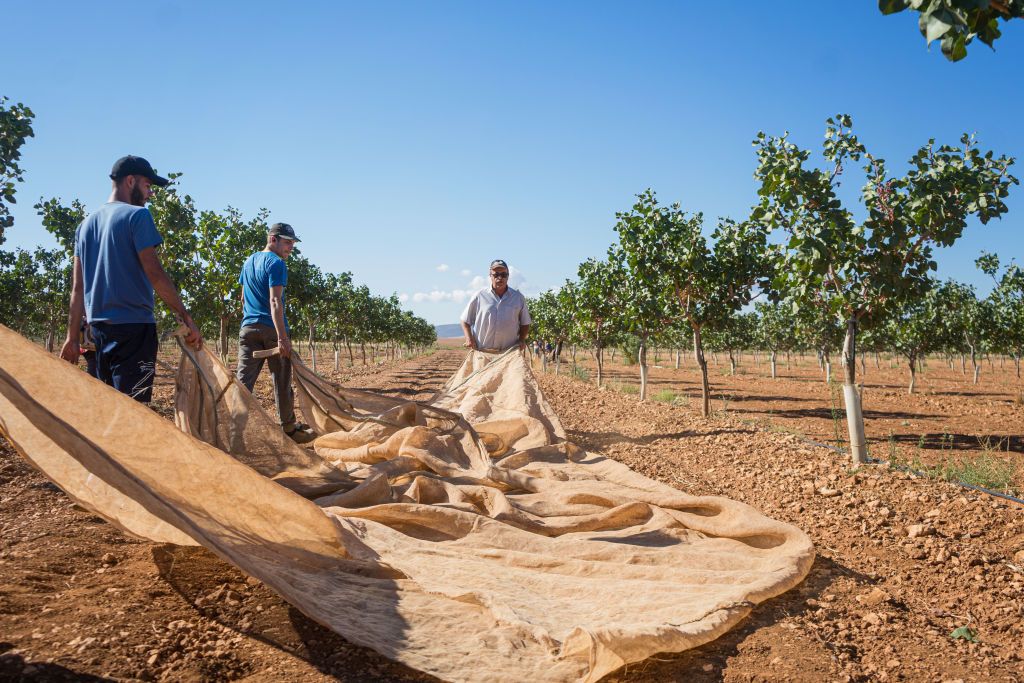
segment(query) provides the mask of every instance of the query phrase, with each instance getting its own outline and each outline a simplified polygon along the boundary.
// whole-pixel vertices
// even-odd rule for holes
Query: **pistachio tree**
[[[607,260],[588,259],[579,266],[576,290],[577,324],[581,338],[593,348],[597,367],[597,383],[599,387],[603,386],[604,366],[604,349],[614,332],[616,323],[615,308],[619,287],[618,279],[622,274],[617,272]]]
[[[942,299],[943,293],[937,287],[928,291],[924,296],[905,301],[902,307],[889,315],[884,324],[889,338],[895,351],[907,361],[909,372],[908,394],[914,394],[920,361],[929,353],[939,350],[943,343],[942,327],[943,309]]]
[[[635,205],[634,211],[619,215],[619,224],[615,227],[620,236],[621,245],[613,245],[609,251],[609,261],[613,270],[617,271],[620,285],[619,296],[616,302],[616,315],[620,322],[623,332],[634,337],[638,341],[636,358],[639,366],[640,378],[639,401],[646,401],[648,372],[647,354],[651,342],[671,320],[675,313],[672,299],[667,296],[667,280],[664,273],[658,271],[655,259],[642,242],[642,235],[648,234],[652,227],[645,225],[648,218],[637,213]]]
[[[793,346],[796,323],[790,312],[790,308],[778,303],[758,302],[754,305],[757,316],[754,335],[758,344],[769,353],[770,375],[772,379],[777,379],[777,353],[781,350],[791,350]]]
[[[223,358],[227,357],[229,341],[229,329],[241,321],[241,287],[239,279],[245,261],[252,254],[262,249],[266,242],[268,212],[264,210],[248,221],[244,220],[239,210],[229,207],[225,212],[201,211],[195,227],[196,246],[191,256],[192,270],[194,277],[190,278],[189,291],[194,317],[216,325],[219,351]]]
[[[961,355],[963,368],[966,372],[966,357],[970,358],[973,371],[973,383],[978,384],[981,368],[979,356],[992,346],[994,331],[993,309],[990,302],[978,298],[973,286],[950,280],[942,283],[937,287],[935,295],[935,304],[940,310],[936,327],[931,334],[941,338],[941,342],[947,352]]]
[[[712,234],[713,245],[709,246],[703,234],[703,214],[687,215],[678,204],[660,206],[650,189],[640,195],[630,212],[619,214],[617,228],[632,280],[637,283],[649,304],[649,311],[637,310],[623,317],[634,326],[644,320],[649,327],[656,321],[659,328],[673,317],[681,316],[688,321],[693,332],[695,358],[701,372],[702,392],[702,415],[710,416],[710,389],[702,339],[705,329],[723,327],[731,315],[750,303],[754,284],[765,274],[767,231],[762,224],[721,219]],[[641,372],[645,378],[645,365],[642,361]]]
[[[1024,0],[879,0],[879,8],[884,15],[893,14],[909,10],[918,12],[919,30],[929,45],[939,39],[943,55],[950,61],[958,61],[967,56],[967,46],[976,38],[994,50],[994,41],[1001,37],[1001,22],[1024,17]]]
[[[852,132],[852,121],[847,114],[828,119],[822,153],[827,166],[822,169],[809,167],[809,154],[787,138],[759,133],[755,141],[760,201],[751,218],[785,234],[771,288],[798,308],[822,305],[821,296],[833,318],[844,323],[844,392],[853,461],[866,462],[863,415],[855,385],[857,329],[877,322],[886,308],[894,311],[907,301],[924,295],[930,285],[929,274],[936,268],[932,249],[953,245],[961,236],[971,216],[984,224],[1008,211],[1004,200],[1017,180],[1009,172],[1014,159],[979,150],[973,136],[963,135],[959,146],[937,146],[932,139],[912,156],[904,176],[890,176],[884,160],[869,153]],[[860,192],[867,218],[858,222],[836,193],[847,164],[863,160],[866,179]]]
[[[18,162],[21,156],[21,149],[27,139],[34,136],[32,125],[33,113],[24,103],[8,104],[8,98],[0,96],[0,246],[5,242],[5,231],[13,226],[14,219],[10,212],[9,205],[16,203],[16,183],[22,182],[24,173]]]
[[[351,345],[350,341],[355,332],[356,323],[353,302],[353,283],[352,274],[348,272],[338,274],[328,273],[325,280],[326,310],[325,327],[330,336],[330,340],[334,351],[334,364],[336,372],[340,370],[340,351],[343,345],[347,347],[350,366],[354,363]]]
[[[554,351],[555,373],[558,374],[560,370],[561,347],[570,337],[573,324],[573,312],[568,304],[568,297],[561,295],[561,291],[548,290],[529,302],[530,315],[533,322],[531,326],[531,337],[553,345]]]
[[[35,275],[30,284],[33,307],[30,316],[43,318],[45,329],[45,348],[52,353],[58,327],[66,320],[68,301],[70,294],[75,235],[78,227],[85,218],[85,208],[76,198],[66,207],[58,197],[46,201],[42,199],[34,206],[41,218],[43,227],[54,236],[60,245],[60,249],[53,250],[38,248],[34,251]]]
[[[976,262],[979,268],[993,279],[995,286],[988,299],[997,347],[1003,352],[1009,354],[1015,361],[1017,379],[1021,377],[1021,358],[1024,353],[1024,269],[1011,262],[1000,275],[1000,260],[995,254],[983,253]]]

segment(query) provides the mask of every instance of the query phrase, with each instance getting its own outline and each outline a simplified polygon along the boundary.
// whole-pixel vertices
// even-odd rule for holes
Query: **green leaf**
[[[885,15],[893,14],[907,9],[908,5],[907,0],[879,0],[879,10]]]
[[[977,631],[967,626],[962,626],[957,628],[950,633],[950,638],[956,640],[960,639],[975,643],[979,642]]]

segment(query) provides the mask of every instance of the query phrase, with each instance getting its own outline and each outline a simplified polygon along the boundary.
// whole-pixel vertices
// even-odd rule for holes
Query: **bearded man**
[[[107,203],[84,220],[75,233],[72,288],[67,335],[60,356],[69,362],[77,364],[81,349],[79,334],[83,314],[88,323],[95,346],[96,378],[143,403],[151,401],[158,345],[154,306],[154,288],[175,316],[188,327],[186,342],[198,350],[202,342],[200,332],[183,304],[176,287],[163,268],[156,250],[163,240],[146,205],[153,193],[153,186],[164,187],[170,181],[157,175],[148,161],[138,156],[125,156],[115,162],[110,175],[112,191]]]

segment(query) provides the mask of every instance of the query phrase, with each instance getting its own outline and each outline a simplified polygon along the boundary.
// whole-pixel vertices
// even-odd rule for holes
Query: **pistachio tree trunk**
[[[917,361],[915,354],[911,354],[909,357],[910,381],[908,389],[908,394],[913,394],[916,383],[916,377]]]
[[[642,340],[638,352],[638,361],[640,368],[640,390],[639,401],[645,401],[647,392],[647,376],[648,372],[647,361],[647,349],[646,340]]]
[[[228,337],[227,330],[228,316],[223,314],[219,316],[220,318],[219,340],[220,350],[220,354],[226,363],[228,355]]]
[[[851,459],[854,464],[861,464],[867,462],[864,422],[860,396],[856,387],[856,319],[852,317],[847,322],[847,329],[844,341],[843,354],[845,361],[843,391],[848,427]]]
[[[603,349],[599,345],[596,350],[597,378],[597,384],[599,388],[603,386]]]
[[[317,367],[315,347],[314,343],[315,335],[315,323],[311,320],[309,323],[309,348],[311,360],[311,369],[313,373],[317,373]]]
[[[675,363],[674,365],[676,370],[680,369],[681,355],[681,351],[678,347],[675,350]]]
[[[770,358],[771,378],[776,380],[777,376],[777,353],[774,349],[770,353]]]
[[[736,360],[734,352],[731,348],[728,352],[728,354],[730,365],[730,375],[735,377],[736,371]]]
[[[703,349],[700,328],[694,325],[694,345],[695,359],[701,373],[702,405],[702,416],[706,418],[710,416],[710,391],[708,379],[707,364],[704,354]]]

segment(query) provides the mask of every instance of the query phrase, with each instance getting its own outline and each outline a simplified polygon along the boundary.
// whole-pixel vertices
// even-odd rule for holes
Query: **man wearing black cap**
[[[73,279],[67,336],[60,355],[69,362],[77,363],[81,351],[79,334],[82,317],[86,317],[96,348],[96,377],[141,402],[148,403],[151,399],[158,343],[154,313],[154,289],[179,320],[189,328],[185,341],[198,350],[202,336],[182,302],[175,286],[163,269],[156,249],[163,241],[145,204],[153,194],[152,186],[165,187],[169,181],[157,175],[147,160],[136,156],[126,156],[116,161],[110,175],[113,187],[108,203],[85,219],[76,231],[73,264]]]
[[[465,340],[465,346],[475,350],[490,352],[501,352],[518,345],[523,349],[532,321],[530,317],[525,298],[518,290],[508,287],[510,271],[505,260],[497,259],[490,264],[490,286],[479,290],[470,300],[460,318]]]
[[[268,360],[274,386],[276,407],[282,428],[288,436],[300,444],[310,441],[316,436],[306,424],[296,423],[293,391],[291,383],[291,347],[288,326],[284,309],[284,290],[287,283],[286,260],[299,240],[291,226],[285,223],[275,223],[269,229],[265,248],[249,257],[243,266],[239,281],[242,286],[243,318],[239,339],[239,359],[236,373],[237,379],[251,391],[262,368],[265,359],[252,357],[255,351],[279,348],[279,354],[271,356]]]

